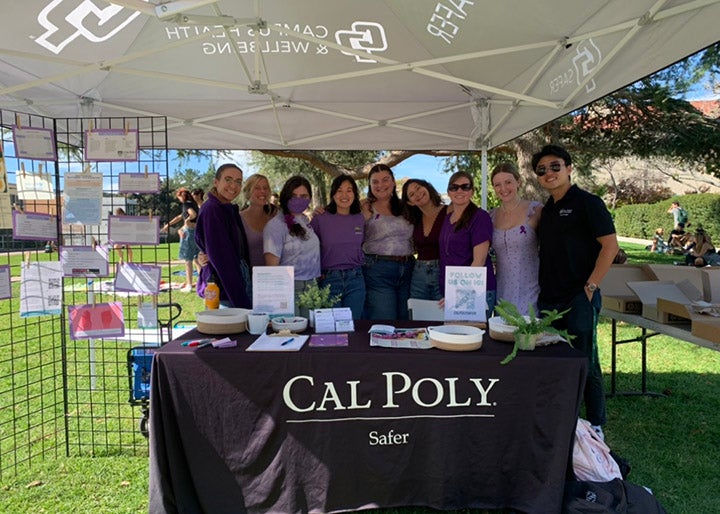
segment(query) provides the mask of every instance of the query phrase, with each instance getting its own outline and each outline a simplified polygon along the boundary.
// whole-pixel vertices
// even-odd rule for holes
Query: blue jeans
[[[416,260],[412,274],[410,289],[410,298],[429,300],[439,300],[443,297],[440,290],[439,277],[439,260]]]
[[[486,291],[486,319],[489,319],[492,315],[496,305],[497,301],[497,293],[494,289],[490,291]]]
[[[366,293],[365,290],[365,282],[361,266],[346,270],[326,270],[319,280],[320,287],[324,287],[330,284],[331,296],[341,295],[341,299],[338,306],[351,308],[353,319],[361,319],[363,311]]]
[[[601,306],[601,298],[599,289],[595,291],[591,301],[588,300],[584,289],[566,304],[550,304],[539,301],[538,308],[542,310],[551,310],[556,309],[560,311],[570,308],[569,312],[560,320],[553,325],[558,329],[567,329],[568,333],[575,336],[571,341],[573,347],[583,352],[588,358],[589,364],[588,375],[584,391],[584,400],[587,420],[593,425],[603,425],[607,422],[606,415],[604,385],[599,360],[597,342],[597,328],[598,316]]]
[[[401,320],[408,319],[407,301],[410,294],[410,283],[414,260],[412,258],[404,262],[380,259],[373,256],[366,255],[363,270],[366,288],[365,317],[371,320],[379,319],[392,320]]]

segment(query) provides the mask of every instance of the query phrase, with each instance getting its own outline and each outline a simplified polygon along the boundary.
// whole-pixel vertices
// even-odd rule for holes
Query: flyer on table
[[[458,266],[447,266],[445,284],[445,320],[479,321],[486,322],[486,269],[482,267]]]

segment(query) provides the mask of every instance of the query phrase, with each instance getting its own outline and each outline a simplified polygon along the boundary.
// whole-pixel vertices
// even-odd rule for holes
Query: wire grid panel
[[[15,157],[12,126],[17,125],[51,130],[53,120],[39,116],[21,115],[0,110],[0,135],[2,140],[0,164],[0,266],[8,266],[11,283],[11,298],[0,299],[0,338],[4,349],[0,355],[0,475],[21,465],[29,465],[34,461],[57,456],[65,452],[65,439],[62,367],[62,318],[61,314],[38,317],[20,317],[20,277],[25,263],[52,261],[57,256],[45,253],[46,241],[13,239],[12,210],[32,207],[33,211],[53,214],[57,212],[55,199],[45,199],[26,202],[18,198],[17,183],[19,173],[36,173],[45,162],[21,161]],[[54,185],[53,169],[46,166],[42,171]]]
[[[90,455],[147,454],[147,441],[138,430],[139,411],[128,403],[127,350],[135,343],[114,338],[72,340],[69,335],[68,306],[108,302],[121,302],[127,329],[136,329],[138,306],[141,301],[157,303],[158,298],[114,291],[114,279],[121,262],[139,262],[162,265],[162,283],[171,284],[169,243],[163,241],[158,245],[119,247],[108,241],[108,218],[120,206],[128,215],[169,217],[169,204],[166,123],[165,118],[48,119],[32,115],[0,112],[8,188],[11,202],[29,212],[58,213],[58,242],[12,240],[12,229],[0,227],[0,263],[8,262],[13,280],[13,299],[0,301],[0,336],[11,342],[12,351],[0,355],[0,404],[13,408],[0,410],[0,474],[37,458],[63,454],[73,456]],[[25,260],[59,261],[58,251],[65,245],[88,246],[98,244],[108,252],[110,276],[86,278],[64,277],[62,285],[62,310],[60,315],[19,318],[19,287],[20,267]],[[90,225],[64,223],[62,218],[64,178],[67,174],[84,172],[103,173],[102,218],[100,224]],[[140,149],[138,161],[96,162],[84,161],[84,135],[86,130],[120,129],[137,131]],[[58,146],[58,158],[54,162],[20,159],[15,154],[10,126],[18,124],[52,129]],[[41,165],[56,195],[51,200],[19,199],[16,188],[19,173],[37,173]],[[159,194],[120,194],[118,180],[120,173],[143,173],[159,173],[163,185]],[[169,290],[160,295],[160,302],[171,302]],[[0,192],[0,221],[2,217],[3,198]]]

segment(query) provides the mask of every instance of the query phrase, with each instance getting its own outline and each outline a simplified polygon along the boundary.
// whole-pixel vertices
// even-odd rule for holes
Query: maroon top
[[[447,206],[443,206],[435,219],[431,230],[428,236],[425,236],[422,221],[416,224],[413,231],[413,239],[417,254],[417,260],[439,260],[439,238],[444,219],[447,214]]]

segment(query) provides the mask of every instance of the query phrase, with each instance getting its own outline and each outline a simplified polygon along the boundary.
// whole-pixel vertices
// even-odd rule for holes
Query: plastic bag
[[[576,427],[573,455],[573,467],[576,478],[581,481],[602,482],[608,482],[616,478],[623,479],[622,474],[618,465],[611,455],[610,449],[607,445],[595,432],[587,420],[579,418]]]

